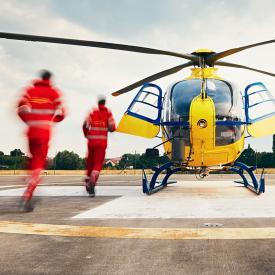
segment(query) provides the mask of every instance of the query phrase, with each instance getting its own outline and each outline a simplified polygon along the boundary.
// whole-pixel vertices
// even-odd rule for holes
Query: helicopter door
[[[248,123],[247,128],[248,133],[253,137],[260,137],[268,135],[271,135],[275,133],[275,99],[271,93],[267,89],[263,83],[257,82],[258,83],[253,83],[247,86],[245,90],[245,108],[246,122]]]
[[[154,84],[150,83],[145,83],[141,88],[130,105],[120,121],[116,131],[129,134],[147,138],[152,138],[156,136],[159,132],[159,128],[162,106],[162,91],[160,87]]]

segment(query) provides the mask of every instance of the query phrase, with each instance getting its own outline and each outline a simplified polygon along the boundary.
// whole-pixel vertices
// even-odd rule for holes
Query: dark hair
[[[46,80],[47,80],[51,79],[52,75],[52,73],[50,71],[44,70],[42,71],[41,71],[40,75],[41,79]]]
[[[102,95],[98,95],[97,97],[98,105],[105,105],[106,101],[106,97],[105,96],[101,94]]]
[[[106,101],[105,99],[100,99],[99,101],[98,99],[98,104],[101,105],[105,105]]]

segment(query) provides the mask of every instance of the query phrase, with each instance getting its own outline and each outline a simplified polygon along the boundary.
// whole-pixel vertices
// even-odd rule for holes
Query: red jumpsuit
[[[32,196],[33,192],[40,180],[40,171],[45,168],[45,163],[48,151],[52,128],[53,123],[61,121],[65,116],[65,112],[59,91],[52,87],[49,80],[35,80],[33,85],[25,90],[18,104],[17,109],[18,114],[23,121],[28,125],[27,136],[28,137],[29,149],[31,156],[29,163],[30,175],[27,182],[27,188],[23,196],[23,199],[30,200]]]
[[[90,113],[84,122],[83,126],[83,130],[84,134],[88,141],[88,151],[86,163],[86,174],[92,184],[95,185],[97,181],[105,158],[105,154],[107,146],[108,131],[113,132],[116,128],[114,119],[112,114],[110,110],[103,105],[99,104],[98,108],[94,108]]]

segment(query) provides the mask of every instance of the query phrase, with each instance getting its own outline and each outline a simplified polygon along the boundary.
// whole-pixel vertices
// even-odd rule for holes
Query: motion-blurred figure
[[[31,156],[29,162],[29,175],[27,179],[27,187],[21,199],[21,205],[25,211],[33,211],[33,205],[31,201],[33,193],[40,180],[40,173],[45,167],[46,158],[47,156],[53,123],[62,121],[65,116],[65,110],[62,101],[60,92],[52,86],[51,81],[52,74],[49,71],[43,70],[40,75],[40,79],[33,81],[33,85],[25,89],[22,96],[19,101],[17,108],[18,116],[28,125],[27,134],[29,149]]]
[[[86,184],[86,189],[90,196],[93,197],[95,196],[95,186],[97,182],[105,157],[106,148],[107,148],[108,131],[113,132],[116,128],[115,122],[111,111],[105,106],[106,101],[105,97],[101,96],[98,99],[98,107],[93,108],[84,122],[83,127],[84,136],[87,138],[88,144],[88,151],[86,163],[86,174],[87,176],[85,180]]]

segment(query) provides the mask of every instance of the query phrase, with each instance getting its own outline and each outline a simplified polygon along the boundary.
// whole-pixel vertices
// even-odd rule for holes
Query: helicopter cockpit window
[[[230,83],[223,80],[213,79],[206,79],[206,92],[209,97],[211,97],[215,105],[216,121],[228,122],[243,121],[244,116],[243,111],[241,94]],[[202,82],[201,79],[194,79],[178,82],[173,86],[170,93],[171,107],[171,111],[166,113],[166,120],[169,113],[169,121],[189,121],[189,112],[191,103],[194,98],[200,94]],[[216,145],[219,146],[231,144],[240,139],[244,130],[244,127],[240,125],[216,125]],[[173,126],[175,127],[167,127],[171,133],[178,132],[179,127]],[[185,130],[181,130],[182,134]]]
[[[207,79],[206,86],[207,95],[213,99],[215,105],[216,117],[216,121],[229,122],[243,121],[244,116],[243,112],[242,103],[242,99],[240,94],[230,83],[223,80],[211,79]],[[221,146],[230,144],[234,143],[241,138],[242,134],[244,130],[244,127],[240,125],[216,125],[216,146]]]
[[[164,104],[163,121],[168,122],[189,122],[189,111],[191,102],[194,98],[200,94],[201,86],[201,82],[198,78],[193,80],[188,80],[179,82],[173,85],[171,89],[165,96],[164,100]],[[180,137],[184,139],[186,145],[190,145],[190,131],[187,127],[173,126],[167,126],[166,129],[169,136]]]
[[[201,86],[201,80],[199,79],[193,79],[195,80],[191,80],[183,81],[179,82],[174,85],[171,92],[171,103],[172,108],[171,113],[171,121],[176,121],[180,120],[187,121],[189,120],[189,112],[191,101],[192,101],[194,97],[198,96],[200,94]]]

